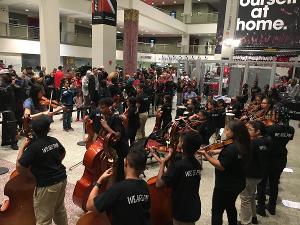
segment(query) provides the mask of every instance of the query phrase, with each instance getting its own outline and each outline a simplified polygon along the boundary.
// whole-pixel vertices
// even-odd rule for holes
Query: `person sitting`
[[[140,179],[139,177],[143,172],[145,170],[147,158],[143,150],[136,149],[131,149],[124,160],[125,180],[112,185],[108,190],[100,194],[100,192],[104,187],[104,183],[113,175],[113,171],[111,168],[105,171],[100,177],[89,195],[86,206],[87,210],[99,213],[112,212],[112,224],[117,225],[122,225],[126,224],[135,225],[150,225],[150,215],[149,211],[150,207],[150,195],[147,184],[144,180]]]
[[[171,158],[174,150],[170,148],[168,155],[164,158],[160,158],[154,153],[152,153],[161,166],[157,177],[156,186],[160,188],[166,185],[172,187],[172,201],[173,223],[175,225],[191,224],[192,225],[200,218],[201,212],[201,203],[199,194],[199,190],[201,175],[201,165],[195,157],[195,153],[200,147],[202,143],[202,139],[198,132],[191,131],[184,134],[182,147],[183,151],[183,158],[180,160],[173,163],[169,161]],[[170,165],[165,173],[164,171],[167,161]]]

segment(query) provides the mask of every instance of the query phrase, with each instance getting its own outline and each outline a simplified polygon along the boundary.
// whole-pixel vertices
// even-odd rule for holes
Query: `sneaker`
[[[8,142],[3,142],[2,141],[1,146],[7,146],[11,144]]]
[[[258,222],[257,217],[252,217],[252,224],[258,224]]]
[[[74,131],[74,129],[72,127],[67,130],[71,131]]]
[[[63,131],[68,132],[69,132],[69,129],[63,129]]]
[[[256,206],[256,208],[257,214],[263,217],[266,217],[266,212],[264,208],[259,206]]]
[[[12,144],[11,147],[11,149],[16,150],[20,149],[19,148],[17,144]]]

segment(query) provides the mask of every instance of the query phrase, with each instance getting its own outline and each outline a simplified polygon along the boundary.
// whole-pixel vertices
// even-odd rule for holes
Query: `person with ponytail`
[[[241,221],[240,222],[241,225],[258,224],[256,213],[256,209],[255,194],[257,185],[259,184],[263,177],[268,167],[269,169],[269,162],[268,158],[270,144],[271,140],[266,134],[266,129],[264,124],[260,121],[256,120],[257,121],[250,121],[248,127],[248,131],[250,135],[251,141],[251,157],[246,165],[245,173],[246,175],[246,186],[244,190],[240,194],[241,203],[240,216]]]
[[[244,171],[244,165],[248,162],[250,155],[250,137],[247,129],[241,121],[235,120],[228,123],[225,128],[225,134],[227,139],[232,139],[234,143],[225,146],[219,153],[218,159],[214,158],[209,152],[202,150],[198,151],[215,167],[215,185],[213,193],[212,206],[212,216],[211,225],[223,225],[223,214],[226,209],[229,225],[237,225],[237,211],[235,205],[236,200],[238,196],[245,187],[246,181]]]

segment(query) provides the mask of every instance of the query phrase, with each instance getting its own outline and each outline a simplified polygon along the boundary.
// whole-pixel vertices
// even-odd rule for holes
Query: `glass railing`
[[[18,24],[12,24],[0,23],[1,30],[0,32],[0,36],[22,39],[26,39],[35,40],[39,39],[39,28],[37,27],[30,26]]]
[[[217,23],[218,21],[218,13],[210,13],[196,12],[198,13],[187,14],[183,14],[179,20],[183,21],[184,23],[191,24],[204,24]]]
[[[214,55],[215,53],[215,47],[216,49],[215,45],[190,45],[189,48],[189,54],[200,55]]]
[[[90,34],[75,33],[71,32],[61,32],[61,43],[64,44],[74,45],[79,46],[88,47],[92,47],[92,35]]]
[[[39,40],[39,27],[34,27],[23,25],[8,24],[0,23],[0,37],[7,37],[21,39],[35,40]],[[182,50],[182,46],[175,44],[153,44],[148,43],[140,42],[138,44],[138,52],[144,53],[163,54],[181,54]],[[61,32],[60,40],[62,44],[76,45],[77,46],[92,47],[92,38],[91,34],[85,34],[77,33],[77,34],[69,32]],[[207,46],[208,45],[190,45],[189,50],[189,54],[193,54],[198,55],[198,54],[213,55],[215,51],[215,46],[211,45]],[[123,40],[117,38],[116,46],[118,50],[123,50]]]

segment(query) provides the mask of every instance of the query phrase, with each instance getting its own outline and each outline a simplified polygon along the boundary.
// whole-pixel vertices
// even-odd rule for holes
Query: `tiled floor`
[[[288,208],[282,205],[281,200],[283,199],[300,202],[300,156],[299,152],[300,140],[300,133],[296,121],[292,121],[292,125],[296,128],[296,133],[295,138],[288,146],[289,153],[288,160],[288,167],[293,169],[294,173],[283,173],[281,180],[277,214],[276,216],[269,216],[266,218],[259,217],[260,224],[269,225],[300,225],[300,210]],[[70,171],[69,168],[73,165],[82,161],[85,151],[85,147],[81,147],[76,144],[83,139],[83,130],[81,122],[73,122],[72,125],[75,130],[72,132],[66,132],[62,131],[62,121],[58,121],[61,116],[55,116],[55,121],[51,126],[51,130],[50,135],[57,137],[65,147],[67,152],[64,164],[67,168],[68,178],[69,183],[74,185],[81,176],[83,172],[84,167],[81,165]],[[212,192],[214,185],[214,170],[212,166],[206,162],[204,162],[204,169],[202,173],[202,178],[201,182],[200,193],[202,204],[202,216],[196,225],[206,225],[210,224],[211,212],[211,204]],[[10,162],[15,163],[17,152],[5,147],[0,147],[0,159],[6,160]],[[147,178],[156,175],[157,171],[157,164],[151,164],[146,172]],[[147,122],[147,134],[150,133],[154,125],[155,119],[151,117]],[[73,210],[71,213],[79,214],[81,210]],[[66,202],[72,205],[71,199],[67,199]],[[239,209],[240,200],[238,199],[236,204]],[[3,189],[0,189],[0,196],[3,195]],[[66,198],[72,198],[69,193]],[[226,220],[226,216],[224,216],[225,220],[224,224],[227,224]],[[74,220],[72,220],[71,225],[74,225]],[[20,141],[20,146],[22,142]]]

